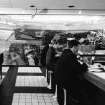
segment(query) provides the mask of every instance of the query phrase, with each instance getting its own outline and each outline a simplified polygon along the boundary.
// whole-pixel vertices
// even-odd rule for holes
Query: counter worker
[[[81,104],[86,105],[91,105],[88,99],[87,93],[86,93],[84,85],[82,75],[83,77],[83,73],[87,71],[87,65],[84,63],[81,65],[76,56],[77,52],[78,52],[78,48],[79,42],[77,40],[73,39],[73,40],[68,41],[68,49],[65,49],[62,54],[60,58],[57,63],[56,67],[55,68],[55,76],[57,83],[59,86],[58,90],[62,90],[61,89],[61,88],[65,88],[67,91],[67,105],[70,105],[71,101],[69,96],[73,95],[73,97],[77,96],[75,97],[80,100]],[[60,105],[63,105],[62,98],[63,100],[63,95],[62,93],[61,95],[62,91],[59,93],[58,91],[58,101]]]

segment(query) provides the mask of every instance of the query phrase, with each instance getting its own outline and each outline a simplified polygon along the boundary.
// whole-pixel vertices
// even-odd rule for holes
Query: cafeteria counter
[[[87,71],[84,75],[85,81],[86,79],[88,94],[90,95],[92,102],[93,100],[94,105],[105,105],[105,72],[98,72],[100,71],[97,72],[93,71],[95,72],[89,71]]]
[[[91,72],[89,71],[84,74],[85,79],[86,79],[93,84],[104,91],[105,91],[105,72]]]

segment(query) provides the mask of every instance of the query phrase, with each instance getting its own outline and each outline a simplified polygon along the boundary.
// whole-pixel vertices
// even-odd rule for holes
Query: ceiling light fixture
[[[34,18],[36,14],[37,15],[38,14],[38,8],[34,5],[30,5],[30,8],[35,12],[32,14],[32,18]],[[48,9],[46,8],[42,9],[39,11],[39,13],[48,13]]]
[[[72,8],[75,7],[74,5],[70,5],[66,7]]]
[[[36,6],[34,5],[30,5],[29,7],[35,12],[32,14],[32,18],[35,18],[33,17],[37,14],[37,10],[38,10]]]
[[[30,5],[31,8],[36,7],[34,5]]]

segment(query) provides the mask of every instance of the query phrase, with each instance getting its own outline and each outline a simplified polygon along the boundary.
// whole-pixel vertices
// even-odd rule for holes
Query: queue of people
[[[9,50],[4,53],[4,63],[3,64],[7,66],[7,65],[11,65],[24,66],[39,66],[39,60],[37,52],[38,53],[36,50],[36,46],[32,47],[30,46],[32,45],[20,45],[23,47],[18,46],[20,47],[16,47],[19,45],[15,46],[16,45],[12,46],[12,44],[9,48]]]
[[[87,70],[88,66],[85,63],[78,60],[77,57],[78,50],[78,46],[80,43],[76,39],[70,40],[68,41],[64,39],[60,39],[56,40],[53,38],[46,51],[46,57],[44,57],[44,60],[46,60],[46,62],[44,61],[47,71],[47,76],[48,88],[52,89],[53,93],[55,94],[54,98],[57,98],[59,105],[72,105],[73,102],[79,105],[92,105],[92,104],[89,98],[85,87],[85,83],[84,80],[83,75],[88,69]],[[61,50],[59,52],[59,49],[63,49]],[[51,82],[50,80],[51,78]],[[61,56],[58,56],[59,55]]]

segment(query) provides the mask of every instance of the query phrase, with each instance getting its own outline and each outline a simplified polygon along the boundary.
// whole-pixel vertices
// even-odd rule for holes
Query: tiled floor
[[[41,71],[39,67],[21,67],[18,69],[18,73],[41,73]]]
[[[37,93],[33,92],[34,93],[29,93],[26,91],[27,92],[22,93],[24,92],[18,93],[14,92],[13,96],[12,105],[58,105],[58,102],[55,100],[54,100],[52,96],[54,95],[51,93],[40,93],[42,92]],[[30,74],[31,75],[26,76],[28,75],[17,75],[16,80],[15,87],[21,87],[19,88],[24,87],[24,88],[28,87],[33,88],[41,87],[43,89],[44,87],[48,87],[47,86],[46,78],[43,76],[38,76],[40,75],[33,76]],[[39,67],[20,67],[18,70],[18,72],[21,72],[26,74],[27,72],[27,74],[30,73],[41,73],[41,71]]]
[[[19,93],[21,94],[17,93],[13,95],[13,98],[12,105],[58,105],[57,101],[56,101],[52,98],[52,94],[49,94],[45,93],[47,94],[35,93]]]
[[[16,81],[15,87],[16,86],[23,86],[28,87],[26,86],[30,87],[28,86],[33,87],[47,87],[47,85],[46,78],[43,76],[17,76]]]

